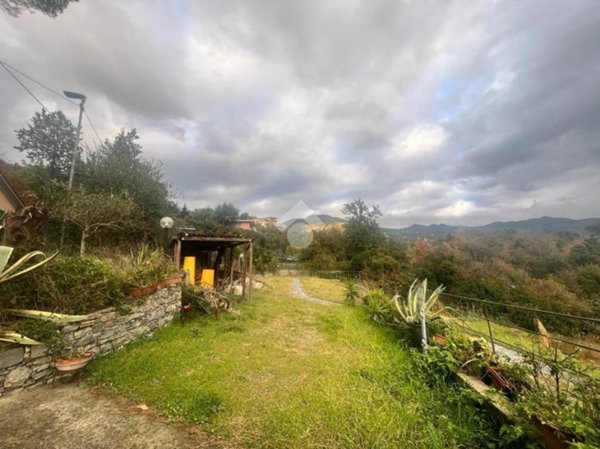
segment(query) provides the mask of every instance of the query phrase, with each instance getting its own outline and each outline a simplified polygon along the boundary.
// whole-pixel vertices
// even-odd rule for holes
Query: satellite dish
[[[164,229],[169,229],[172,227],[173,227],[174,222],[172,218],[168,217],[162,217],[160,221],[160,226]]]

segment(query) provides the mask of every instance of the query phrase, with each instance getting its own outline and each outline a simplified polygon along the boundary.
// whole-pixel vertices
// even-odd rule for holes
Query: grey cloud
[[[317,211],[339,214],[339,204],[359,196],[389,211],[381,223],[403,225],[418,222],[480,223],[501,218],[524,218],[535,215],[600,215],[600,209],[591,192],[600,182],[600,46],[600,9],[594,0],[576,2],[558,1],[543,7],[537,2],[422,1],[401,3],[388,0],[345,2],[187,1],[158,3],[81,0],[54,20],[41,15],[0,16],[0,56],[56,89],[79,89],[89,96],[88,110],[103,138],[112,136],[120,127],[137,127],[147,156],[163,160],[165,171],[189,208],[229,200],[256,213],[277,216],[302,199]],[[20,159],[11,148],[15,143],[14,129],[24,126],[38,106],[4,73],[0,73],[0,145],[7,158]],[[397,143],[414,131],[434,128],[444,129],[438,148],[404,155]],[[72,118],[77,111],[36,87],[36,95],[53,107],[63,107]],[[443,216],[455,204],[467,205],[463,214]],[[83,132],[90,143],[93,133],[86,124]]]

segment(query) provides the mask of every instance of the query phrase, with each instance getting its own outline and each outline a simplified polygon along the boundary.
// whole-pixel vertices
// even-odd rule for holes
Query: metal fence
[[[577,355],[578,360],[591,361],[589,373],[570,367],[571,372],[583,375],[600,375],[600,319],[593,316],[584,316],[517,304],[496,301],[445,292],[441,294],[438,307],[443,309],[443,314],[449,324],[471,335],[483,338],[488,341],[494,355],[504,355],[513,359],[521,357],[534,358],[552,363],[543,353],[545,348],[559,349],[563,353],[569,355]],[[394,279],[352,271],[320,271],[296,270],[295,275],[304,275],[343,281],[351,278],[366,284],[366,288],[380,288],[390,295],[398,294],[405,295],[409,286]],[[427,340],[426,335],[426,325],[422,329],[425,345]]]

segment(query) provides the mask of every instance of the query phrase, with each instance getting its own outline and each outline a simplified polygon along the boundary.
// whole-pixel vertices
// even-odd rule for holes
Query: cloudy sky
[[[541,1],[355,0],[325,1],[116,1],[80,0],[55,19],[26,12],[16,19],[0,11],[0,59],[58,90],[76,90],[88,95],[87,110],[101,137],[112,137],[122,127],[138,129],[146,157],[160,160],[182,203],[190,208],[230,201],[253,214],[281,216],[301,199],[317,212],[337,214],[343,202],[359,197],[382,206],[384,225],[403,226],[415,223],[483,224],[495,220],[522,219],[547,215],[580,218],[600,215],[600,3],[596,0]],[[0,74],[0,151],[6,159],[18,161],[22,157],[13,150],[16,129],[25,125],[39,106],[4,70]],[[51,109],[63,109],[75,122],[78,109],[29,82],[28,86]],[[88,123],[84,123],[85,140],[93,147],[96,138]]]

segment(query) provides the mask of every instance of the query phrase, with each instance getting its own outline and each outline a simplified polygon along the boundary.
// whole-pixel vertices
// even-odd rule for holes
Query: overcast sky
[[[118,1],[80,0],[55,19],[26,12],[16,19],[0,11],[0,59],[54,88],[80,91],[88,96],[87,110],[101,137],[113,137],[121,127],[138,129],[145,156],[160,160],[179,197],[190,209],[229,200],[252,214],[281,216],[301,199],[317,212],[338,215],[342,204],[358,196],[382,207],[382,225],[404,226],[414,223],[476,224],[549,215],[579,218],[600,215],[600,1],[563,1],[351,1]],[[25,125],[39,106],[6,72],[0,71],[0,150],[6,159],[19,161],[14,130]],[[51,109],[63,109],[74,122],[78,109],[29,82],[30,89]],[[93,147],[95,135],[84,121],[85,140]]]

